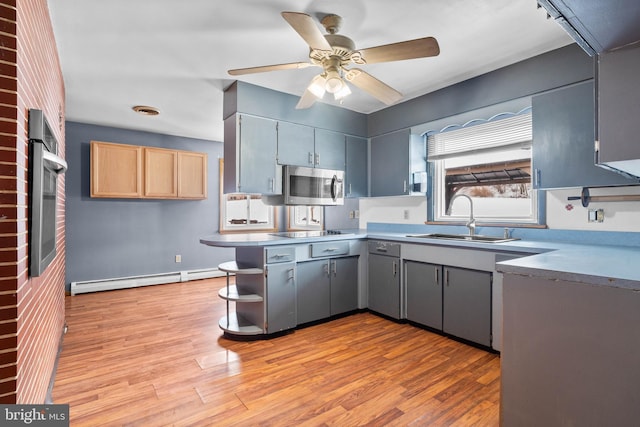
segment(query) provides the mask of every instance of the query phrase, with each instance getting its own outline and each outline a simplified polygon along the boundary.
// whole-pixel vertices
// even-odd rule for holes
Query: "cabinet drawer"
[[[376,253],[382,255],[398,257],[400,256],[400,243],[395,243],[383,241],[368,241],[368,253]]]
[[[295,248],[291,247],[284,247],[280,248],[274,247],[276,248],[269,248],[265,249],[265,261],[267,264],[274,263],[288,262],[295,261]]]
[[[341,255],[349,254],[350,249],[350,245],[348,241],[334,241],[330,242],[314,243],[310,245],[311,249],[311,258],[321,257]]]

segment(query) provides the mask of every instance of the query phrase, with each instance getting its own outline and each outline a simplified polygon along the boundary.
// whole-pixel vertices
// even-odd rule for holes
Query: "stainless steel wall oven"
[[[64,173],[67,167],[66,161],[57,155],[58,144],[44,115],[41,110],[31,109],[29,113],[28,131],[29,136],[29,276],[40,276],[55,257],[56,253],[56,231],[57,179],[59,174]]]

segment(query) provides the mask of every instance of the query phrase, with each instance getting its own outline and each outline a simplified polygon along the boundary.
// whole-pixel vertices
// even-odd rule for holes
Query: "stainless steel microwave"
[[[283,172],[283,193],[285,205],[344,205],[344,171],[285,165]]]

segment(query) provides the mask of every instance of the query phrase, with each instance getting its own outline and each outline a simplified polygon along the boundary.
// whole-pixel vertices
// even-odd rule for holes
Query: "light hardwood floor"
[[[53,390],[54,403],[70,403],[71,426],[227,426],[450,426],[497,426],[499,414],[499,356],[410,325],[397,323],[369,313],[359,313],[321,324],[300,329],[273,339],[243,342],[226,339],[218,327],[218,320],[225,312],[225,302],[217,298],[217,290],[225,284],[223,278],[66,297],[66,315],[68,328]]]

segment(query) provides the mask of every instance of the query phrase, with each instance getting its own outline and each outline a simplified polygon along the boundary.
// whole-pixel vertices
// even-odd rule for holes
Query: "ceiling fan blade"
[[[306,14],[297,12],[282,12],[281,14],[283,17],[289,24],[305,41],[312,49],[332,51],[331,47],[318,27],[312,17]]]
[[[402,94],[371,75],[359,69],[351,69],[346,71],[344,75],[345,79],[353,84],[357,87],[367,92],[379,100],[388,105],[392,105],[402,98]]]
[[[298,109],[305,109],[310,107],[316,102],[317,98],[314,94],[307,89],[300,98],[300,99],[295,108]]]
[[[437,56],[440,51],[438,43],[436,39],[432,37],[427,37],[418,39],[384,45],[360,50],[361,57],[369,64],[427,57]]]
[[[317,65],[307,62],[296,62],[292,63],[278,64],[262,66],[245,68],[229,70],[228,73],[231,75],[240,75],[257,73],[280,70],[301,69]]]

